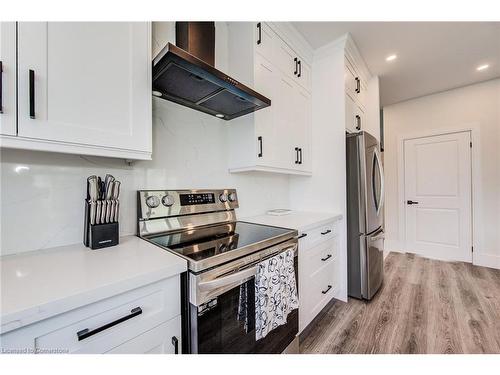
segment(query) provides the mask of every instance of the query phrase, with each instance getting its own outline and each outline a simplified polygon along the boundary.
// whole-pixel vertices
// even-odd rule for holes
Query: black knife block
[[[84,245],[93,249],[99,249],[117,245],[119,242],[119,223],[115,222],[102,224],[98,224],[90,225],[90,206],[89,202],[85,199],[85,209],[84,232]]]

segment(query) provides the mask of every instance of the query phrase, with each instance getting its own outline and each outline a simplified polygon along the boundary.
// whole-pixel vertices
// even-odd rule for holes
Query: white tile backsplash
[[[83,202],[86,192],[86,177],[91,174],[104,175],[109,172],[122,182],[120,221],[120,234],[136,234],[136,191],[140,189],[221,188],[237,188],[241,207],[237,213],[240,217],[260,214],[271,208],[285,208],[289,206],[289,176],[265,173],[228,174],[228,150],[226,130],[232,124],[161,99],[153,99],[153,160],[136,162],[131,166],[119,159],[1,149],[0,207],[1,213],[1,255],[10,254],[81,242],[83,235]]]

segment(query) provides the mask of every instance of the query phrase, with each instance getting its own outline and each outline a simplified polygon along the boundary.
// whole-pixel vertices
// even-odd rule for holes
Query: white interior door
[[[404,164],[405,192],[406,250],[423,256],[443,260],[472,262],[471,183],[471,165],[470,132],[455,133],[407,140],[404,141],[404,152],[405,160]]]
[[[142,22],[19,22],[18,27],[18,58],[19,136],[33,138],[144,151],[151,149],[147,124],[151,125],[151,85],[150,24]]]

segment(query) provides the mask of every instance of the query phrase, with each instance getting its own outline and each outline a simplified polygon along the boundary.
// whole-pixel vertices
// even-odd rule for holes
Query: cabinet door
[[[298,163],[295,163],[295,154],[292,161],[293,168],[302,171],[310,171],[311,169],[311,126],[311,98],[309,93],[305,89],[300,86],[296,85],[294,92],[293,113],[294,111],[293,122],[294,129],[293,134],[293,146],[299,148]]]
[[[0,22],[0,83],[0,134],[9,135],[16,135],[16,47],[16,22]]]
[[[357,93],[356,92],[356,74],[353,69],[345,63],[345,72],[344,76],[345,82],[345,89],[347,94],[354,100],[356,100]]]
[[[255,69],[255,87],[258,92],[271,99],[271,106],[258,111],[254,113],[255,118],[256,140],[257,143],[256,148],[257,160],[256,164],[262,166],[275,166],[276,162],[277,150],[275,146],[275,140],[278,135],[277,126],[274,120],[275,114],[279,105],[280,98],[276,96],[278,82],[277,77],[277,70],[274,66],[261,56],[257,55]]]
[[[179,316],[150,330],[122,344],[107,352],[110,354],[181,354],[181,317]]]
[[[276,38],[275,49],[275,63],[282,72],[287,76],[292,77],[296,77],[298,73],[298,64],[299,58],[295,52],[282,40],[280,38]]]
[[[276,96],[276,104],[274,117],[276,126],[277,133],[275,143],[276,152],[279,153],[277,159],[277,167],[289,169],[295,169],[296,165],[294,164],[296,152],[293,148],[298,147],[296,142],[297,138],[297,130],[299,121],[296,117],[296,84],[291,78],[280,72],[278,88],[278,92]]]
[[[266,23],[262,22],[257,22],[255,30],[255,37],[256,51],[268,60],[272,62],[274,59],[274,52],[275,40],[277,36],[269,27]]]
[[[345,126],[346,130],[348,133],[352,133],[356,132],[355,110],[355,105],[354,101],[350,96],[346,95],[345,100],[346,98],[345,117]]]
[[[300,65],[299,63],[298,72],[296,76],[295,75],[297,83],[303,87],[305,89],[310,92],[311,90],[312,79],[311,74],[311,70],[310,66],[299,57]]]
[[[18,23],[18,120],[19,136],[53,141],[151,152],[151,63],[150,22],[45,22],[27,23]]]

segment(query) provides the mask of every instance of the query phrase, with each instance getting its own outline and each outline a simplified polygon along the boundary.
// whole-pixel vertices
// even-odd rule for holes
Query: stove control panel
[[[212,190],[204,189],[198,189],[196,190],[144,190],[138,191],[138,220],[142,221],[157,218],[169,217],[201,213],[233,210],[239,207],[237,193],[235,189],[216,189]]]

